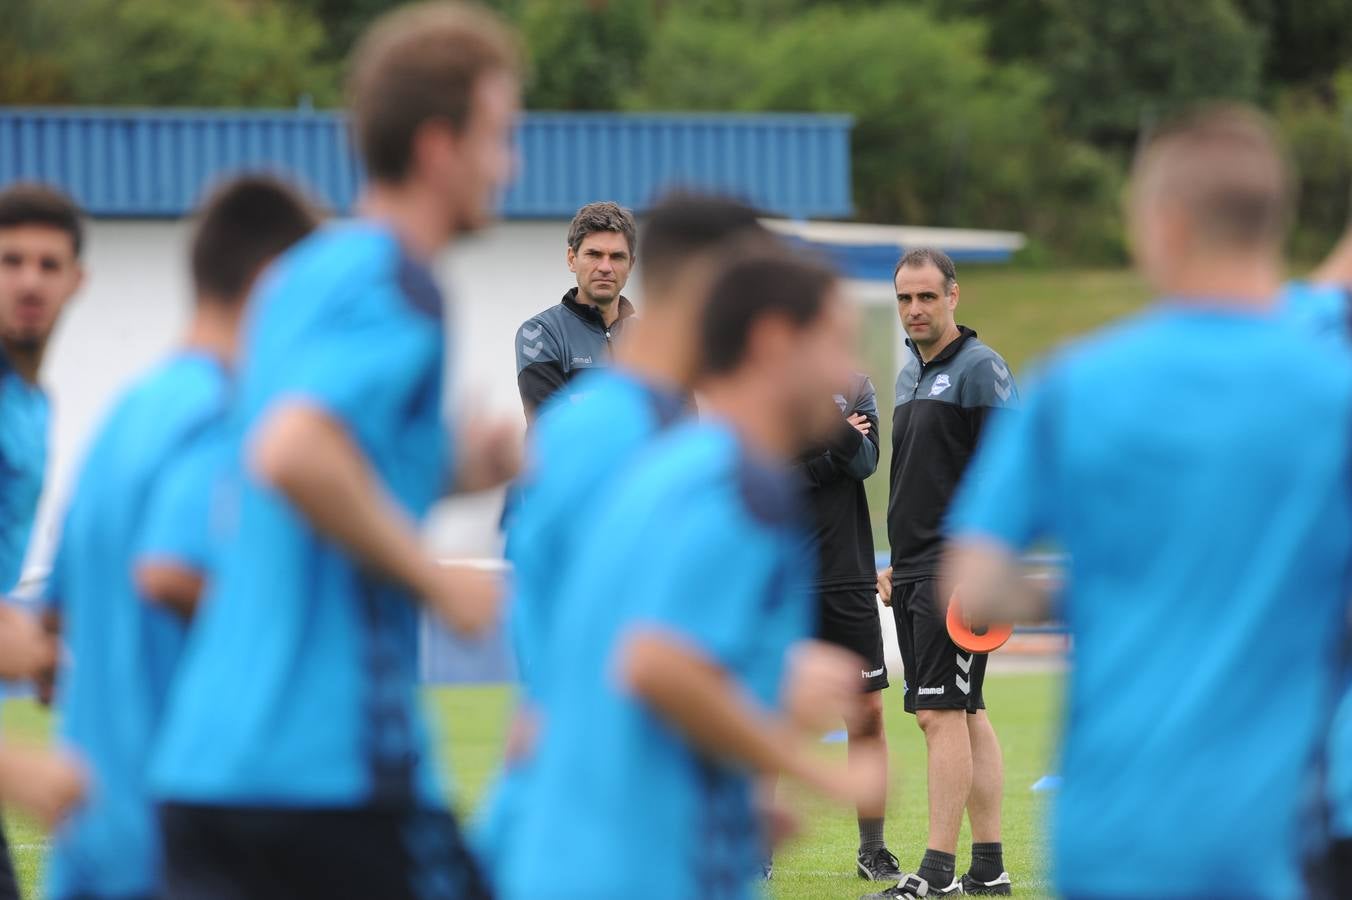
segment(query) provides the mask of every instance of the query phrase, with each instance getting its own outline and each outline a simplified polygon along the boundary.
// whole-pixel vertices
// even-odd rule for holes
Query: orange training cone
[[[956,591],[949,603],[946,621],[947,630],[953,643],[966,652],[984,654],[997,650],[1007,642],[1013,632],[1013,626],[996,624],[973,627],[968,624],[959,607]]]

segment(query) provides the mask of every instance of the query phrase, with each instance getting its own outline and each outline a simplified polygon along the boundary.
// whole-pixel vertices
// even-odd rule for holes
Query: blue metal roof
[[[683,187],[716,190],[742,198],[769,212],[793,218],[841,218],[852,213],[849,155],[850,117],[800,114],[733,115],[721,114],[526,113],[519,129],[522,172],[504,198],[503,215],[516,218],[568,218],[586,202],[607,198],[641,210],[666,188]],[[0,108],[0,185],[18,179],[39,179],[67,189],[91,215],[117,217],[179,217],[191,209],[209,183],[232,171],[263,168],[291,175],[340,214],[349,210],[360,186],[341,113],[321,111],[262,111]]]

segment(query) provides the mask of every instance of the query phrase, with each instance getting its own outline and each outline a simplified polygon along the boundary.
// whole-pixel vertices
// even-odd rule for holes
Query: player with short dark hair
[[[636,259],[637,227],[632,212],[612,202],[592,202],[578,210],[568,229],[566,261],[577,282],[558,303],[524,322],[516,333],[516,351],[518,385],[526,415],[531,419],[545,402],[580,373],[610,364],[613,340],[618,338],[635,309],[622,292]]]
[[[553,898],[743,896],[759,878],[764,842],[752,801],[756,775],[786,774],[845,802],[854,800],[854,779],[816,759],[789,722],[781,697],[789,649],[812,631],[812,566],[790,461],[837,423],[838,413],[819,402],[821,394],[843,389],[852,369],[852,318],[833,274],[807,261],[763,254],[743,254],[714,280],[702,319],[701,422],[675,428],[621,476],[593,512],[591,532],[607,539],[580,541],[556,598],[568,614],[555,621],[541,736],[514,865],[502,887],[505,898],[537,897],[542,888]],[[836,701],[803,704],[817,717],[838,716],[857,693],[856,660],[845,660]]]
[[[56,899],[152,897],[160,891],[159,837],[152,803],[146,792],[146,767],[186,630],[187,592],[169,588],[203,569],[206,522],[189,520],[169,502],[175,471],[225,416],[238,333],[251,286],[271,260],[308,234],[318,222],[308,203],[289,187],[268,177],[246,176],[222,184],[202,206],[191,249],[195,309],[182,345],[123,394],[93,439],[80,472],[45,593],[51,622],[77,664],[62,667],[57,680],[61,744],[87,763],[94,786],[89,799],[59,833],[47,862],[46,895]],[[211,482],[194,484],[197,498],[211,494]],[[151,556],[149,571],[135,572],[139,558]],[[191,537],[194,551],[180,550]]]
[[[1320,846],[1314,826],[1320,774],[1347,633],[1347,577],[1352,555],[1352,363],[1344,351],[1281,316],[1282,246],[1293,198],[1291,177],[1271,124],[1254,110],[1224,106],[1203,109],[1154,134],[1132,170],[1129,223],[1138,268],[1163,298],[1152,308],[1054,356],[1020,413],[996,424],[954,506],[945,582],[960,585],[962,607],[973,622],[1043,620],[1055,611],[1067,624],[1076,655],[1067,677],[1060,786],[1051,832],[1052,873],[1059,895],[1107,897],[1246,895],[1265,898],[1318,895],[1303,881],[1302,866]],[[1056,541],[1069,557],[1064,592],[1055,599],[1021,577],[1018,555],[1043,540]]]
[[[0,598],[12,591],[20,580],[47,468],[50,411],[48,398],[39,380],[49,341],[65,309],[83,282],[83,224],[80,210],[70,197],[51,187],[34,183],[17,183],[0,190]],[[45,820],[78,798],[82,781],[76,771],[59,758],[29,755],[11,746],[0,747],[0,799],[27,806],[50,805]],[[8,677],[30,678],[51,666],[56,647],[29,613],[0,601],[0,640],[8,658],[5,665]],[[4,835],[0,828],[0,900],[20,896]],[[52,805],[44,797],[61,799]]]
[[[931,895],[966,893],[1010,894],[1011,886],[1003,861],[1000,827],[1004,767],[998,739],[986,713],[983,688],[987,656],[965,652],[950,639],[944,618],[948,600],[938,592],[938,565],[942,548],[941,523],[991,412],[1017,402],[1017,389],[1003,358],[953,318],[961,292],[953,262],[941,249],[915,248],[903,255],[895,268],[894,285],[909,352],[896,382],[888,523],[891,565],[878,574],[878,591],[892,610],[906,678],[903,708],[914,715],[926,738],[929,823],[927,846],[919,869],[886,895],[908,897],[924,888]],[[972,866],[960,879],[956,874],[956,850],[964,809],[972,823]]]
[[[817,578],[818,615],[817,638],[848,650],[863,661],[860,674],[863,692],[858,714],[845,722],[849,749],[854,752],[864,744],[876,745],[876,754],[886,759],[886,738],[883,726],[882,691],[888,684],[882,628],[878,611],[872,525],[863,482],[876,471],[879,453],[878,418],[875,388],[866,374],[857,372],[846,389],[832,398],[842,417],[827,439],[807,453],[797,466],[807,486],[819,563]],[[886,792],[864,800],[857,809],[860,839],[855,868],[862,879],[897,882],[901,875],[896,857],[887,849],[883,835],[886,806]]]
[[[553,677],[544,659],[565,612],[557,589],[582,543],[595,539],[586,510],[662,432],[685,416],[700,364],[699,325],[709,282],[718,260],[733,248],[771,240],[753,209],[733,200],[710,196],[674,195],[659,201],[643,218],[645,261],[641,276],[649,315],[637,321],[617,352],[614,367],[586,373],[577,380],[578,398],[550,400],[542,410],[531,435],[529,463],[520,482],[520,504],[508,533],[507,554],[513,565],[513,589],[508,622],[521,684],[520,703],[503,777],[486,806],[480,830],[489,867],[501,881],[507,868],[520,863],[512,848],[514,824],[520,819],[530,755],[527,738],[536,728],[536,708]]]
[[[165,839],[167,891],[171,896],[252,897],[480,897],[485,891],[446,802],[421,710],[416,662],[419,614],[424,605],[463,633],[475,633],[493,622],[500,592],[499,579],[470,566],[442,566],[422,549],[415,526],[446,491],[489,488],[512,474],[519,454],[519,425],[474,428],[478,440],[451,443],[443,417],[444,302],[428,266],[455,237],[485,225],[512,167],[510,137],[518,109],[519,63],[512,34],[495,15],[453,2],[401,7],[378,20],[357,44],[348,87],[353,129],[371,173],[357,221],[322,230],[281,258],[255,296],[228,426],[235,459],[228,478],[227,519],[215,543],[206,592],[176,678],[151,772]]]
[[[81,260],[83,233],[80,210],[70,198],[49,186],[19,182],[0,191],[0,466],[6,474],[0,481],[0,593],[12,590],[18,582],[41,491],[46,464],[49,415],[48,401],[39,384],[40,370],[51,336],[66,307],[79,288],[84,276]]]

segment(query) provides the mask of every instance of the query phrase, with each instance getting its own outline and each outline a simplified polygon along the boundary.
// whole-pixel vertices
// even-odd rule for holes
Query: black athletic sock
[[[1004,871],[1002,851],[1002,843],[998,842],[972,843],[972,861],[968,874],[974,879],[984,882],[991,882],[998,878]]]
[[[946,888],[954,881],[956,857],[952,854],[926,848],[919,870],[916,873],[930,885],[937,888]]]
[[[871,852],[881,848],[885,845],[884,838],[884,817],[876,818],[858,818],[858,826],[860,841],[859,849],[860,853]]]

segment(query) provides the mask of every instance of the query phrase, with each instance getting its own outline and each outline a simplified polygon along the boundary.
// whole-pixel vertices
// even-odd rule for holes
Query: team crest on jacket
[[[938,396],[951,386],[950,377],[946,374],[941,374],[936,377],[929,393],[930,397]]]

